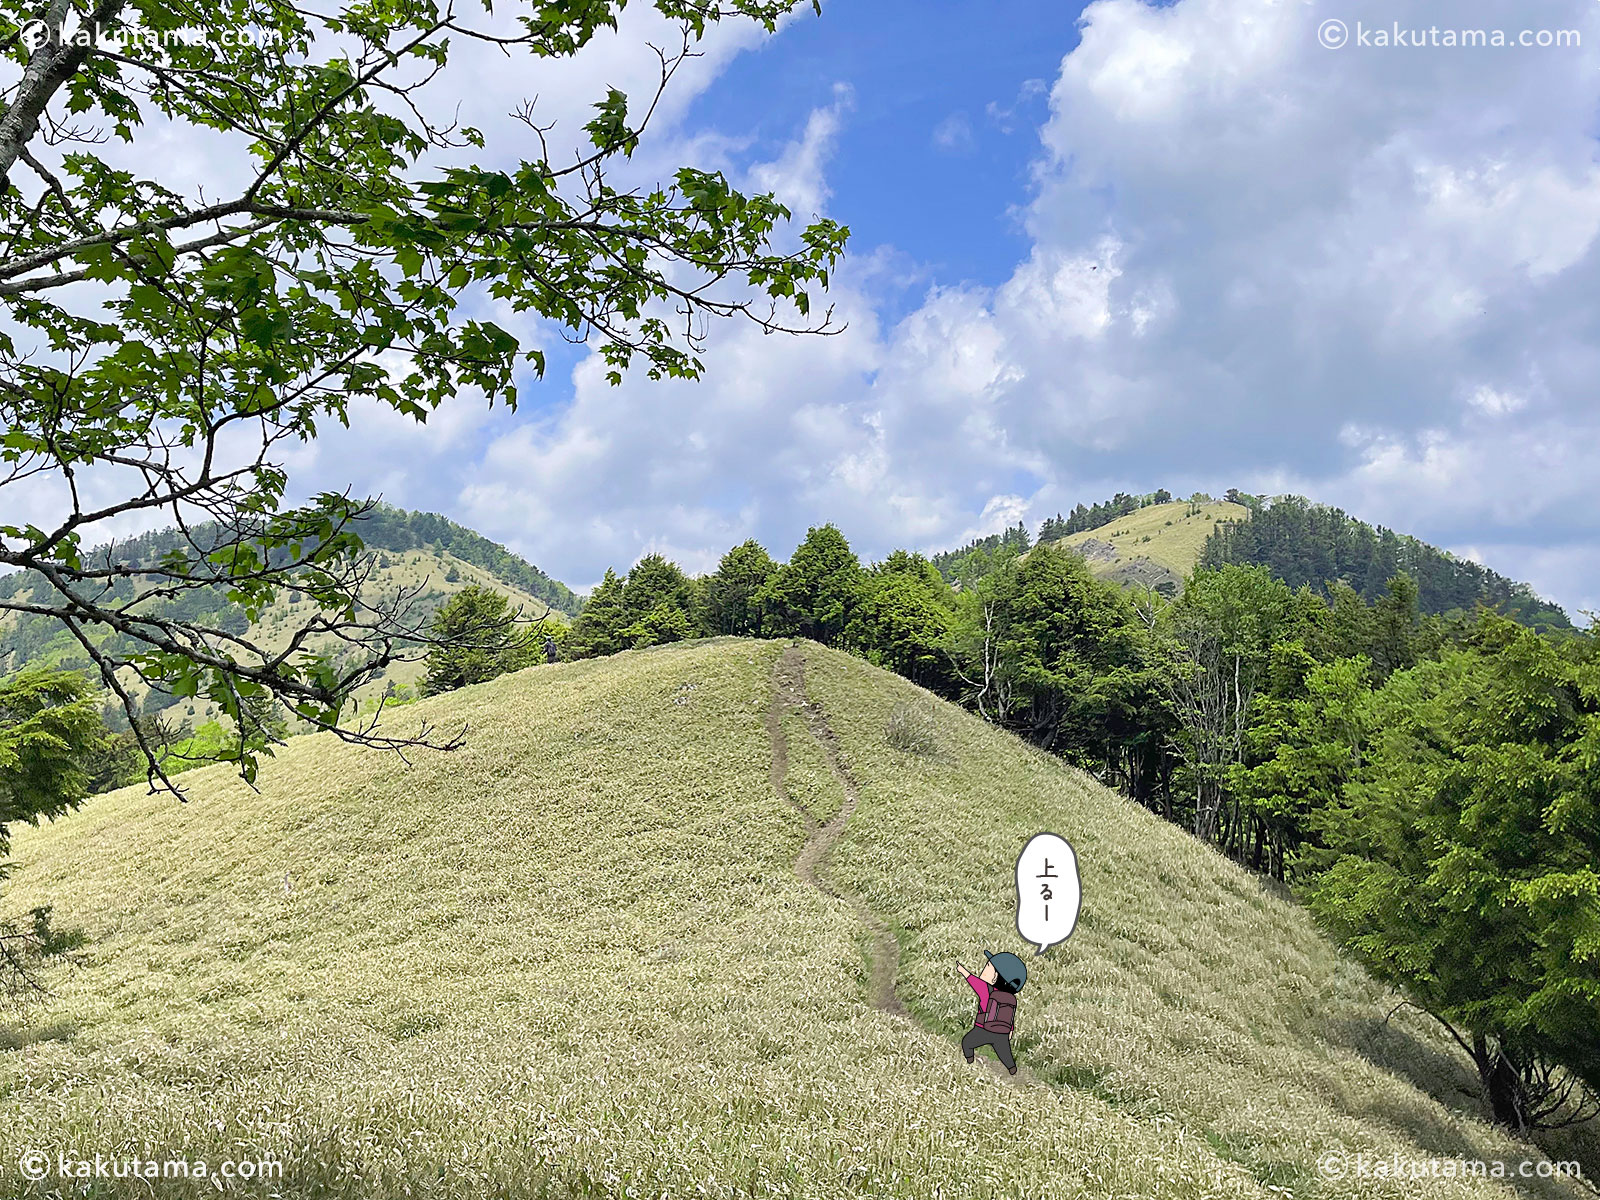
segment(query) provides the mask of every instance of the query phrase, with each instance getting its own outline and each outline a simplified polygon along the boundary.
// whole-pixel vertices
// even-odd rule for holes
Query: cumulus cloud
[[[1075,424],[1134,480],[1141,458],[1162,475],[1199,460],[1213,479],[1246,487],[1289,478],[1312,495],[1455,547],[1473,539],[1541,569],[1535,582],[1572,604],[1593,603],[1600,573],[1569,554],[1534,551],[1566,538],[1592,541],[1600,528],[1573,509],[1578,482],[1600,467],[1588,384],[1594,365],[1600,178],[1592,138],[1597,59],[1594,49],[1344,48],[1330,52],[1316,41],[1322,6],[1189,0],[1160,9],[1126,0],[1102,0],[1084,11],[1082,45],[1065,59],[1053,92],[1029,224],[1040,247],[1086,247],[1096,226],[1120,248],[1105,312],[1149,310],[1142,338],[1102,338],[1081,404],[1092,420]],[[1430,28],[1441,20],[1436,5],[1354,5],[1337,14],[1349,24]],[[1516,10],[1516,18],[1580,29],[1588,46],[1600,45],[1594,5],[1561,4]],[[1512,15],[1503,5],[1461,3],[1448,14],[1454,27],[1495,29]],[[1108,429],[1093,416],[1131,387],[1137,398]],[[1048,371],[1049,351],[1018,346],[1027,370]]]

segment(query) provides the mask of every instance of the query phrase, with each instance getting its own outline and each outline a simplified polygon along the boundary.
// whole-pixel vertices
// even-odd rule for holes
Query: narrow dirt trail
[[[771,784],[775,793],[801,815],[809,835],[794,863],[797,876],[826,895],[841,899],[851,906],[869,933],[868,1001],[879,1010],[905,1019],[930,1032],[910,1014],[896,992],[900,945],[886,923],[873,913],[861,898],[839,887],[830,874],[830,855],[860,803],[859,787],[848,766],[841,759],[838,740],[822,707],[808,700],[804,685],[805,653],[798,647],[786,647],[774,664],[772,696],[765,724],[772,744]],[[786,710],[797,713],[822,751],[844,794],[844,802],[832,818],[821,824],[787,789],[788,748],[781,718]],[[994,1077],[1020,1086],[1038,1082],[1027,1066],[1020,1064],[1017,1074],[1009,1074],[989,1052],[980,1052],[978,1059]]]
[[[797,858],[794,869],[798,877],[828,895],[844,900],[852,907],[869,934],[869,961],[868,1000],[875,1008],[894,1015],[911,1019],[895,990],[900,946],[887,925],[857,896],[840,888],[831,877],[830,856],[859,804],[859,788],[840,756],[837,740],[822,709],[808,701],[804,687],[804,653],[791,646],[783,651],[774,665],[772,700],[766,723],[773,745],[772,783],[779,796],[801,813],[810,835]],[[838,813],[821,825],[792,798],[784,782],[787,769],[787,744],[781,721],[785,710],[799,714],[822,751],[845,796]]]
[[[777,672],[782,661],[781,656],[774,668],[774,683],[771,700],[766,718],[766,729],[772,749],[772,759],[769,774],[771,789],[801,817],[808,834],[814,834],[817,823],[811,812],[789,792],[786,781],[788,770],[788,740],[783,728],[782,717],[787,705],[777,680]]]

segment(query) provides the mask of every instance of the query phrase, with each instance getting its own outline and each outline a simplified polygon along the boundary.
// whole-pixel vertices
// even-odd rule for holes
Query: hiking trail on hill
[[[807,699],[804,684],[805,657],[798,648],[789,647],[775,660],[772,701],[767,724],[773,743],[772,782],[780,797],[801,813],[810,834],[795,862],[796,876],[828,895],[846,901],[869,932],[870,970],[867,993],[869,1002],[879,1010],[904,1018],[911,1017],[894,990],[900,946],[886,924],[858,897],[839,888],[830,875],[830,855],[859,804],[859,789],[853,776],[840,756],[838,742],[821,707]],[[821,825],[790,795],[785,782],[787,770],[787,745],[781,718],[786,709],[799,715],[825,756],[831,771],[843,790],[844,799],[837,813]]]
[[[820,703],[808,699],[804,684],[805,654],[799,647],[785,648],[774,663],[772,698],[765,723],[772,743],[771,783],[778,796],[801,816],[809,835],[794,863],[795,875],[828,896],[846,901],[868,931],[869,967],[867,999],[878,1010],[911,1021],[936,1036],[944,1037],[914,1018],[895,991],[900,945],[887,924],[858,896],[839,887],[831,875],[830,853],[842,836],[861,800],[858,784],[840,752],[839,742]],[[829,820],[821,824],[789,791],[787,785],[788,747],[782,719],[785,711],[796,712],[821,750],[845,797],[839,809]],[[998,1077],[1020,1084],[1037,1081],[1024,1064],[1012,1076],[992,1055],[980,1054],[978,1059]],[[959,1053],[959,1047],[951,1045],[952,1052]]]

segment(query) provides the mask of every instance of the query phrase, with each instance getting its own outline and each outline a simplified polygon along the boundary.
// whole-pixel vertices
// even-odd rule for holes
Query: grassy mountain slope
[[[1419,608],[1426,613],[1471,612],[1478,603],[1493,607],[1524,624],[1543,631],[1572,628],[1563,610],[1536,595],[1530,587],[1407,535],[1359,521],[1336,508],[1315,504],[1299,496],[1281,496],[1268,501],[1250,497],[1252,506],[1216,500],[1148,505],[1097,527],[1066,535],[1057,542],[1078,549],[1096,575],[1119,583],[1151,587],[1176,596],[1185,577],[1199,564],[1213,568],[1229,563],[1265,565],[1294,588],[1304,585],[1324,593],[1330,580],[1342,580],[1370,604],[1386,593],[1389,579],[1404,570],[1419,586]]]
[[[426,550],[453,561],[473,567],[511,592],[536,598],[567,616],[576,616],[582,601],[571,589],[501,545],[438,514],[403,510],[380,504],[361,521],[362,538],[371,549],[394,551]]]
[[[416,611],[424,614],[438,607],[450,596],[475,583],[502,592],[530,618],[547,612],[546,602],[511,585],[485,569],[430,548],[382,553],[365,591],[369,596],[394,595],[403,590],[417,592]],[[63,629],[40,643],[26,642],[27,653],[0,658],[6,672],[28,666],[71,667],[93,673],[80,645]],[[300,609],[283,598],[267,610],[258,622],[245,626],[250,636],[267,649],[281,649],[305,620]],[[366,701],[381,695],[391,682],[397,686],[415,684],[425,672],[422,661],[405,661],[392,664],[382,675],[357,691],[357,701]],[[182,700],[164,710],[176,721],[186,719],[197,725],[214,718],[219,710],[205,700]],[[23,643],[14,614],[0,614],[0,653]],[[148,689],[130,670],[122,680],[132,695],[142,701]],[[550,620],[566,622],[566,614],[550,609]]]
[[[526,591],[493,571],[430,545],[417,549],[381,553],[371,587],[376,594],[392,595],[401,589],[418,590],[418,610],[431,612],[465,587],[477,585],[503,593],[530,620],[546,614],[552,623],[565,624],[570,619],[566,612],[550,607],[543,597]],[[409,686],[419,681],[426,670],[420,659],[392,664],[380,677],[357,691],[358,701],[380,696],[390,683]],[[288,640],[298,623],[293,610],[281,604],[265,614],[257,629],[267,644],[277,647]]]
[[[1171,503],[1148,505],[1097,528],[1067,535],[1061,543],[1079,550],[1097,576],[1119,582],[1151,586],[1174,594],[1199,561],[1207,539],[1218,523],[1247,520],[1251,514],[1245,506],[1224,501],[1208,501],[1196,506],[1185,500]]]
[[[288,1164],[281,1194],[358,1196],[629,1195],[1252,1197],[1502,1198],[1586,1195],[1572,1183],[1324,1178],[1314,1166],[1323,1153],[1523,1160],[1531,1151],[1428,1095],[1467,1085],[1462,1059],[1424,1022],[1407,1014],[1318,935],[1303,912],[1180,831],[1019,741],[871,666],[807,643],[788,653],[776,644],[721,639],[536,668],[395,711],[391,725],[470,726],[466,748],[404,763],[321,736],[295,739],[264,767],[258,796],[219,767],[196,773],[189,805],[125,789],[15,841],[20,868],[0,897],[0,912],[44,901],[90,936],[87,963],[53,974],[54,997],[0,1028],[0,1164],[29,1147],[181,1153],[214,1161],[272,1152]],[[973,1006],[948,963],[1015,944],[1012,863],[1026,837],[1047,828],[1074,840],[1083,869],[1085,909],[1078,933],[1032,966],[1019,1017],[1019,1077],[963,1063],[956,1042]],[[920,758],[890,748],[884,726],[899,703],[926,704],[939,753]],[[149,1195],[145,1183],[112,1183],[102,1195]],[[0,1170],[0,1194],[17,1194],[18,1176]]]

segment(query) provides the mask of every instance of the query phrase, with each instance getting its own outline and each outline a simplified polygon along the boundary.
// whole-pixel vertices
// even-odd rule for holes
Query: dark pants
[[[968,1062],[973,1062],[976,1050],[985,1045],[992,1046],[998,1059],[1010,1072],[1015,1073],[1016,1065],[1011,1046],[1010,1034],[993,1032],[975,1026],[962,1038],[961,1047]]]

